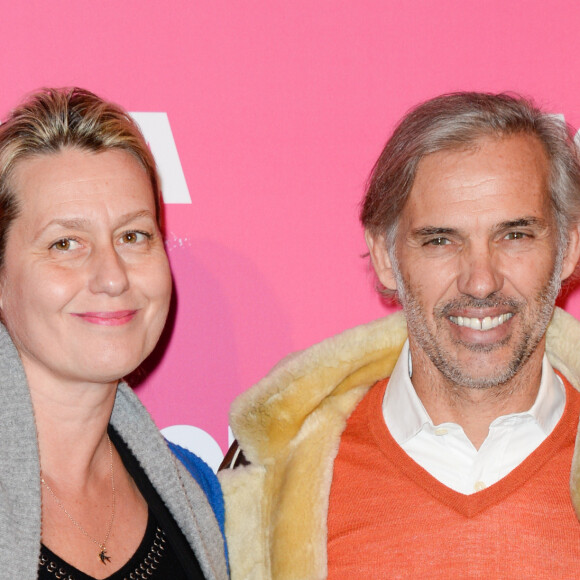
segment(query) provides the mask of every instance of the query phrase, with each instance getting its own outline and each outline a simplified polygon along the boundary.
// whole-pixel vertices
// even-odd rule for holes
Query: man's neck
[[[460,425],[475,448],[479,449],[488,434],[490,424],[500,416],[529,410],[536,399],[542,375],[543,348],[538,347],[512,379],[504,383],[486,388],[467,387],[447,379],[433,364],[421,349],[411,349],[413,366],[412,384],[419,398],[435,425],[450,421]]]

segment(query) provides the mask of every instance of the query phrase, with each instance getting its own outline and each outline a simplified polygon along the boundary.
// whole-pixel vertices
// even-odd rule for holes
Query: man
[[[222,472],[233,578],[273,578],[277,579],[434,577],[443,578],[572,578],[580,571],[580,467],[573,459],[580,404],[580,323],[554,306],[562,282],[573,274],[580,255],[580,167],[570,131],[556,118],[545,114],[523,99],[502,95],[463,93],[441,96],[414,109],[399,125],[373,169],[361,216],[373,266],[385,292],[397,295],[404,312],[343,333],[282,362],[271,374],[233,403],[230,423],[249,465]]]

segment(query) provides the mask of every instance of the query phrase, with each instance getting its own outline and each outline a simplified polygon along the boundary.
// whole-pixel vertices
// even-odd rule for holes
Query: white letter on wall
[[[136,121],[151,149],[156,161],[161,179],[163,197],[165,204],[191,204],[191,199],[167,115],[165,112],[138,112],[129,114]]]

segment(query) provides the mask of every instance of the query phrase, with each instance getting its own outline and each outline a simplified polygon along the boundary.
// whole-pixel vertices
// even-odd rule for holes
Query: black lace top
[[[109,580],[136,579],[152,579],[156,578],[182,580],[187,578],[171,547],[168,543],[164,531],[159,527],[153,514],[149,512],[148,524],[142,542],[130,560],[119,570],[108,577]],[[39,578],[53,580],[57,579],[66,580],[91,580],[92,578],[68,564],[42,544],[39,565]]]
[[[121,569],[107,577],[107,580],[135,580],[139,579],[162,580],[196,580],[204,578],[194,553],[171,515],[134,456],[114,430],[110,426],[109,434],[127,470],[137,485],[149,507],[147,527],[143,538],[135,553]],[[93,578],[70,565],[42,544],[39,562],[38,580],[94,580]]]

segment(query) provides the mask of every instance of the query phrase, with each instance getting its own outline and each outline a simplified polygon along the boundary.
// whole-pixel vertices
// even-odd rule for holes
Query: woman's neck
[[[103,464],[102,458],[108,455],[107,428],[113,408],[116,392],[117,382],[105,384],[81,383],[55,380],[51,377],[44,377],[40,380],[26,369],[37,429],[39,450],[43,473],[54,479],[58,477],[58,473],[65,473],[79,484],[89,479],[96,469],[101,469]]]

